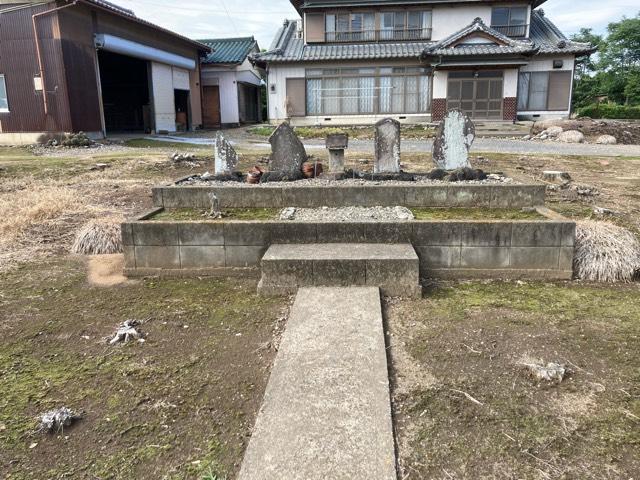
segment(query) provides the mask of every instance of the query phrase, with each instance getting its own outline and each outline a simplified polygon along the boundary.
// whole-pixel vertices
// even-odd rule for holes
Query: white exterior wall
[[[155,117],[155,126],[156,132],[164,130],[170,132],[176,131],[176,121],[175,102],[173,84],[173,71],[171,66],[154,62],[151,63],[152,77],[153,99],[153,109]]]
[[[503,98],[513,97],[517,97],[518,89],[518,69],[504,69],[503,90]]]
[[[156,132],[163,131],[176,132],[176,118],[174,89],[190,91],[190,72],[186,70],[155,62],[151,62],[152,87],[153,99],[153,108],[155,119],[155,128]]]
[[[548,56],[544,57],[538,57],[534,60],[530,61],[528,65],[521,67],[520,72],[527,72],[562,71],[574,71],[575,67],[575,56]],[[538,120],[545,119],[562,118],[570,116],[571,112],[571,105],[568,110],[560,111],[518,111],[518,116],[528,119],[533,119]],[[563,64],[562,68],[556,69],[553,68],[553,60],[562,60]],[[570,92],[570,99],[573,94],[573,81]]]
[[[219,67],[203,66],[202,71],[202,86],[219,86],[221,124],[236,124],[240,123],[238,92],[238,82],[249,83],[260,87],[262,81],[259,71],[252,66],[247,58],[241,65],[228,67]]]
[[[268,71],[267,91],[269,119],[272,121],[282,121],[287,117],[286,110],[286,78],[305,78],[305,67],[303,64],[294,66],[286,65],[281,66],[277,65],[271,66]]]
[[[481,18],[485,24],[490,25],[492,8],[489,4],[484,6],[438,6],[433,8],[432,13],[432,40],[437,41],[441,40],[471,24],[477,17]]]

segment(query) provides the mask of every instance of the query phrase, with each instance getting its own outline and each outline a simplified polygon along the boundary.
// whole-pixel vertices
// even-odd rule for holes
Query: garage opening
[[[106,51],[100,50],[98,55],[105,122],[107,133],[138,132],[150,133],[153,128],[152,121],[148,66],[147,61]]]

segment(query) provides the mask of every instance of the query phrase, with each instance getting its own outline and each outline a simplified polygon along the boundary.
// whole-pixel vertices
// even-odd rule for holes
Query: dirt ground
[[[255,295],[256,279],[123,280],[118,274],[118,257],[88,258],[68,255],[75,232],[89,219],[109,215],[126,217],[151,207],[150,186],[213,168],[210,149],[140,140],[102,149],[37,151],[20,148],[0,148],[0,401],[0,478],[158,479],[234,479],[262,397],[289,299],[262,300]],[[637,478],[640,412],[638,285],[598,286],[570,283],[559,284],[462,282],[432,286],[422,301],[392,301],[385,306],[393,366],[394,408],[403,478]],[[594,205],[610,208],[619,213],[609,219],[640,232],[640,157],[568,157],[485,154],[473,159],[478,169],[503,171],[520,181],[539,181],[542,169],[568,170],[574,180],[570,187],[548,191],[549,206],[573,218],[591,218]],[[549,361],[571,362],[572,374],[560,386],[536,386],[516,364],[525,354]],[[64,405],[83,412],[82,421],[52,437],[35,432],[38,413]],[[105,340],[125,319],[141,320],[146,342],[109,347]],[[407,154],[402,157],[405,170],[430,170],[429,155]],[[242,170],[263,161],[267,152],[258,148],[240,151]],[[371,169],[372,156],[349,150],[346,158],[352,168]],[[167,158],[175,150],[194,152],[196,161],[176,164]],[[590,189],[591,195],[578,195],[576,185]],[[465,392],[484,404],[479,406],[459,392]],[[327,153],[313,150],[321,162]]]
[[[388,301],[385,310],[392,362],[393,405],[401,479],[632,479],[640,474],[640,346],[640,289],[638,285],[610,287],[572,283],[488,282],[463,282],[452,284],[433,284],[422,301]],[[531,378],[521,363],[530,363],[533,359],[564,364],[570,370],[567,378],[559,384],[540,383]]]

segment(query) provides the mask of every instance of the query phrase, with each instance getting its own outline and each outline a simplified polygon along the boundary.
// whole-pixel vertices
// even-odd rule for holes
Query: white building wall
[[[173,133],[176,129],[176,118],[173,82],[173,70],[171,66],[155,62],[151,62],[153,98],[153,107],[155,118],[155,126],[156,132],[164,130]]]
[[[260,86],[262,81],[259,70],[255,68],[247,59],[241,65],[228,67],[212,67],[204,66],[202,69],[202,86],[219,86],[221,122],[224,124],[236,124],[240,122],[238,92],[238,82],[242,82]]]
[[[287,118],[286,109],[286,78],[305,78],[305,65],[300,65],[292,66],[286,65],[280,66],[272,65],[268,71],[268,83],[267,87],[268,105],[269,119],[273,121],[279,121]]]
[[[518,69],[508,69],[504,71],[503,88],[503,98],[517,97],[518,87]]]
[[[490,5],[482,6],[438,6],[433,8],[432,15],[432,40],[437,41],[441,40],[467,26],[473,22],[475,18],[480,18],[489,26],[491,22],[491,14],[492,10]]]

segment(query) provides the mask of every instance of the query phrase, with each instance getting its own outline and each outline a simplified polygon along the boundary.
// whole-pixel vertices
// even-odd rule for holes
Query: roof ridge
[[[203,43],[216,43],[221,42],[244,41],[255,41],[255,37],[253,36],[248,36],[244,37],[228,37],[203,39],[199,39],[196,41]]]

